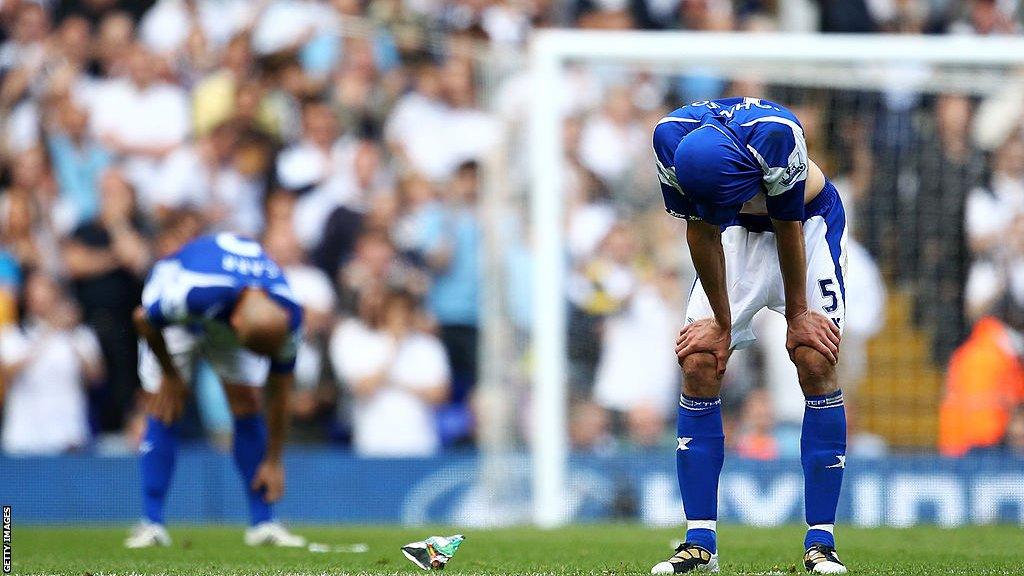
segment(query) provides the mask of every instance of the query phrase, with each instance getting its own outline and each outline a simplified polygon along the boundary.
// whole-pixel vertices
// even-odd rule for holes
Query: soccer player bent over
[[[136,326],[144,342],[140,344],[140,379],[149,396],[145,436],[139,448],[145,518],[124,543],[129,549],[171,544],[164,524],[164,501],[174,468],[179,420],[197,360],[204,358],[221,379],[234,419],[234,459],[246,489],[251,523],[243,538],[248,545],[304,546],[306,541],[274,521],[271,504],[281,498],[284,490],[284,473],[281,458],[286,429],[286,401],[293,379],[297,338],[303,314],[278,266],[266,256],[259,243],[231,234],[219,234],[197,238],[183,247],[175,254],[156,263],[144,288],[142,302],[135,315]],[[266,422],[262,414],[263,385],[267,392]]]
[[[660,121],[654,131],[654,145],[664,201],[670,214],[688,220],[686,238],[698,276],[687,306],[685,324],[677,338],[676,353],[685,376],[678,413],[677,471],[687,522],[686,540],[671,558],[652,567],[654,575],[718,570],[716,528],[719,478],[725,454],[719,393],[730,352],[755,342],[750,322],[755,313],[765,307],[785,315],[788,325],[786,344],[806,400],[801,439],[807,529],[803,564],[812,573],[843,574],[847,571],[836,554],[833,528],[845,464],[846,424],[842,394],[837,385],[835,367],[845,315],[844,269],[845,213],[838,192],[808,157],[801,123],[787,108],[754,97],[695,102],[674,111]]]

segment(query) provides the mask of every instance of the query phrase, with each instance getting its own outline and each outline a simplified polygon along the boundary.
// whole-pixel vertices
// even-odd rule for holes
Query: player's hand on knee
[[[283,496],[284,490],[284,472],[283,467],[280,462],[264,460],[260,465],[252,482],[252,490],[263,491],[263,497],[266,503],[273,503],[279,500]]]
[[[799,346],[806,346],[819,352],[833,365],[837,364],[841,337],[839,327],[825,316],[817,311],[807,310],[792,317],[787,318],[788,325],[786,346],[792,361],[794,352]]]
[[[685,326],[681,329],[677,338],[675,350],[680,367],[688,356],[697,353],[708,353],[713,355],[717,362],[717,371],[719,375],[723,374],[730,354],[731,336],[731,327],[727,326],[723,327],[715,319],[702,319]]]
[[[172,424],[179,419],[183,411],[188,390],[183,380],[175,376],[165,376],[161,382],[160,389],[151,399],[150,412],[158,419],[168,425]]]

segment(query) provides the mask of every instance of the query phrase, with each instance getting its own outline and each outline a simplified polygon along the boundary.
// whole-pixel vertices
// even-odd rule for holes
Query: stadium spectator
[[[965,337],[969,327],[962,314],[940,320],[926,311],[941,309],[964,310],[964,286],[967,280],[968,253],[965,247],[965,199],[970,190],[978,184],[985,167],[983,156],[969,143],[972,103],[966,96],[944,94],[935,101],[935,137],[924,135],[928,144],[922,145],[921,179],[915,205],[911,210],[916,216],[917,254],[903,256],[916,260],[915,289],[920,324],[936,333],[932,345],[933,357],[940,363],[944,363],[952,352]],[[931,208],[936,205],[945,206],[943,210],[936,212]]]
[[[996,151],[992,161],[992,171],[986,186],[980,186],[971,191],[967,198],[965,221],[968,244],[972,257],[964,298],[967,317],[972,320],[982,317],[990,312],[1007,290],[1011,268],[1019,263],[1020,254],[1015,251],[1012,243],[1005,240],[1013,237],[1020,222],[1024,222],[1024,141],[1017,132],[1011,135]]]
[[[0,47],[0,71],[6,72],[16,69],[30,77],[35,74],[44,62],[46,55],[46,45],[50,24],[49,16],[42,5],[32,2],[25,2],[17,5],[13,23],[9,30],[10,35]]]
[[[592,116],[584,123],[580,137],[579,154],[582,165],[595,174],[607,185],[617,184],[640,164],[641,156],[647,153],[649,134],[636,117],[630,91],[625,87],[616,87],[609,92],[600,113]]]
[[[268,230],[263,239],[263,245],[268,255],[281,266],[297,300],[303,307],[304,334],[297,353],[295,374],[297,391],[293,398],[293,409],[307,417],[316,408],[317,392],[323,371],[322,360],[325,343],[333,323],[333,314],[336,307],[336,293],[330,277],[321,270],[304,261],[304,253],[293,231],[286,225],[280,225]]]
[[[5,245],[23,267],[42,269],[55,276],[60,273],[60,253],[57,245],[61,232],[67,232],[74,223],[73,215],[65,203],[60,202],[43,150],[39,148],[30,148],[18,154],[11,163],[10,184],[0,197],[0,227]]]
[[[497,119],[480,107],[477,94],[478,81],[474,74],[473,60],[460,56],[449,58],[441,71],[442,89],[447,109],[445,121],[445,135],[448,141],[449,152],[448,167],[445,177],[462,178],[467,165],[477,165],[482,162],[497,143],[499,138],[499,127]]]
[[[344,165],[337,176],[337,181],[330,191],[322,191],[305,196],[297,205],[295,220],[303,226],[308,225],[309,220],[304,216],[315,213],[318,218],[324,211],[328,214],[318,245],[312,250],[311,257],[320,268],[332,273],[351,256],[354,243],[360,231],[364,228],[390,229],[394,223],[394,195],[392,191],[392,174],[385,164],[381,145],[369,138],[361,137],[349,143]]]
[[[70,98],[61,102],[57,107],[57,127],[47,136],[47,145],[61,197],[69,204],[78,224],[90,221],[98,214],[100,201],[97,186],[101,175],[111,163],[111,155],[88,131],[88,112]]]
[[[129,49],[127,77],[123,78],[115,77],[101,81],[90,98],[92,129],[106,147],[124,160],[126,174],[137,191],[140,208],[149,215],[155,215],[160,204],[161,168],[166,157],[185,141],[191,130],[191,120],[187,95],[183,88],[160,78],[161,62],[143,44],[136,44]]]
[[[8,454],[55,454],[84,447],[89,439],[88,410],[84,386],[103,378],[103,363],[98,342],[92,331],[80,324],[76,305],[64,295],[55,279],[42,272],[34,272],[26,278],[25,295],[26,317],[21,325],[9,325],[0,332],[0,363],[5,383],[2,448]]]
[[[1024,366],[1021,361],[1024,351],[1024,342],[1020,333],[995,317],[988,316],[977,322],[968,340],[954,353],[949,365],[945,392],[940,413],[938,448],[942,454],[950,456],[963,456],[973,449],[994,446],[1005,436],[1011,415],[1024,399]]]
[[[192,91],[192,106],[194,129],[197,136],[204,135],[215,127],[235,117],[238,113],[236,107],[255,65],[251,47],[251,38],[246,34],[239,33],[232,38],[224,49],[219,67],[204,76],[197,82]],[[255,101],[262,102],[262,93]]]
[[[737,437],[735,444],[735,450],[740,457],[758,460],[773,460],[779,458],[785,451],[792,455],[798,453],[784,445],[776,435],[776,429],[771,398],[767,391],[763,389],[754,389],[749,392],[744,400],[739,422],[736,427]]]
[[[361,300],[368,295],[379,294],[389,289],[401,289],[422,296],[427,279],[421,271],[411,266],[398,256],[395,248],[386,231],[370,229],[362,233],[356,241],[353,256],[338,272],[337,282],[341,308],[350,313],[355,313],[359,308]]]
[[[635,267],[637,248],[634,235],[625,223],[620,222],[610,228],[598,246],[593,256],[579,262],[569,279],[568,296],[571,306],[569,328],[572,345],[569,351],[572,384],[574,394],[589,398],[601,357],[601,335],[605,328],[605,320],[613,315],[621,313],[637,289],[637,271]],[[611,365],[617,359],[608,359],[605,370],[615,370]]]
[[[433,204],[420,221],[422,228],[422,249],[431,281],[426,300],[426,307],[440,326],[440,335],[452,367],[453,385],[452,401],[463,402],[475,383],[477,375],[477,350],[480,297],[479,252],[482,232],[476,210],[476,204],[480,183],[479,168],[476,163],[470,162],[459,167],[447,188],[446,198],[440,203]]]
[[[391,234],[396,246],[409,261],[420,266],[426,266],[428,257],[427,248],[429,239],[426,234],[429,229],[424,225],[442,210],[436,188],[427,178],[412,174],[402,180],[398,188],[398,200],[400,208]]]
[[[228,122],[216,126],[206,135],[198,138],[193,145],[184,145],[169,154],[161,167],[159,181],[155,184],[157,215],[162,220],[169,209],[191,208],[203,212],[208,225],[212,230],[234,232],[250,236],[256,236],[263,227],[263,213],[264,181],[248,177],[241,164],[244,160],[239,154],[242,135],[238,125]]]
[[[450,169],[450,153],[448,142],[444,139],[447,108],[442,98],[442,87],[437,68],[430,64],[423,64],[416,70],[413,90],[397,101],[386,122],[384,136],[392,150],[412,171],[419,172],[434,180],[443,179]]]
[[[353,446],[359,455],[376,457],[428,456],[437,452],[441,445],[433,408],[445,401],[449,392],[450,370],[442,345],[436,337],[417,328],[419,310],[412,294],[392,291],[375,301],[362,300],[360,318],[344,320],[335,328],[330,345],[331,362],[335,372],[354,397],[353,412]]]
[[[135,22],[137,18],[126,12],[116,9],[105,12],[99,22],[95,49],[97,64],[100,70],[101,78],[110,78],[124,75],[128,68],[128,60],[132,50],[132,43],[135,38]]]
[[[158,0],[145,14],[139,26],[139,36],[148,48],[161,55],[173,56],[185,50],[187,42],[197,37],[215,51],[225,45],[239,28],[245,24],[247,8],[243,0],[220,1],[216,0],[196,0],[192,2],[185,2],[181,0]]]
[[[100,178],[101,209],[97,217],[77,227],[63,243],[63,264],[75,296],[82,309],[84,322],[97,334],[107,368],[105,383],[97,397],[98,428],[103,432],[118,432],[124,424],[125,416],[131,411],[138,388],[137,363],[137,337],[131,320],[133,310],[141,299],[142,283],[153,257],[148,239],[143,230],[144,224],[135,205],[134,191],[119,170],[110,169]]]
[[[677,329],[674,312],[682,306],[678,277],[664,270],[660,276],[649,280],[643,280],[620,311],[607,317],[602,330],[600,355],[596,370],[593,395],[595,403],[607,409],[624,415],[629,436],[642,445],[656,443],[673,413],[680,377],[676,360],[671,353],[658,344],[676,337]],[[649,429],[658,429],[655,435]]]
[[[300,141],[282,151],[277,160],[276,170],[279,183],[300,198],[296,207],[296,218],[305,224],[302,228],[308,234],[320,232],[334,206],[341,203],[358,203],[361,199],[344,196],[355,191],[339,189],[343,178],[340,172],[347,169],[346,157],[350,150],[340,139],[340,131],[335,113],[327,102],[315,100],[302,105],[302,137]],[[299,236],[307,248],[316,245],[320,238],[316,236],[309,238]]]
[[[312,0],[270,0],[258,11],[251,15],[254,19],[253,44],[258,54],[271,54],[298,50],[319,32],[330,29],[336,22],[326,4]]]

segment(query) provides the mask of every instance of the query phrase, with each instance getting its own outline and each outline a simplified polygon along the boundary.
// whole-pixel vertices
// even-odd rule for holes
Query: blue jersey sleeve
[[[173,261],[158,264],[144,287],[142,302],[148,319],[153,326],[160,327],[185,322],[192,318],[212,317],[221,312],[237,298],[237,291],[230,279],[222,276],[192,273],[182,270]]]
[[[766,195],[766,205],[769,216],[779,220],[798,221],[804,218],[804,192],[809,169],[809,163],[805,139],[802,128],[795,120],[782,116],[765,116],[750,121],[741,126],[751,128],[751,135],[747,147],[761,167],[763,188]]]
[[[677,218],[688,220],[701,220],[696,205],[676,188],[662,183],[661,186],[666,212],[670,215]]]
[[[693,201],[684,194],[677,180],[673,160],[676,148],[683,137],[699,124],[699,120],[686,115],[682,116],[670,116],[662,120],[655,128],[653,144],[657,171],[666,211],[674,217],[690,220],[699,220],[697,209]],[[682,108],[672,114],[687,110]]]

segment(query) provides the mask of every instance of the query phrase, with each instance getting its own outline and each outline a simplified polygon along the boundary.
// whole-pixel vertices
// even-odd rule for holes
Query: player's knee
[[[239,385],[225,385],[225,391],[232,414],[236,416],[246,416],[259,413],[261,409],[261,391],[259,388]]]
[[[717,395],[720,384],[718,376],[717,360],[711,353],[695,353],[687,356],[680,361],[684,377],[684,392],[702,397]]]
[[[802,345],[794,351],[793,359],[797,369],[799,381],[805,395],[817,395],[830,393],[836,389],[835,367],[826,357],[816,350]]]

